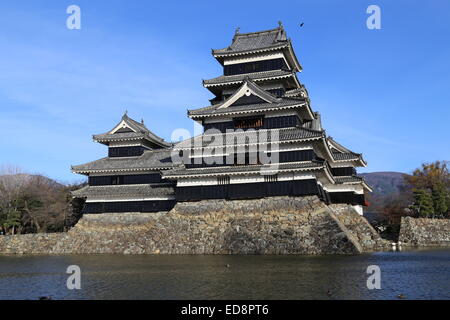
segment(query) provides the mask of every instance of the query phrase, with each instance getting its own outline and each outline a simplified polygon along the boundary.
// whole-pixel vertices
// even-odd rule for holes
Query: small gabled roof
[[[281,22],[279,22],[279,27],[274,29],[267,30],[256,32],[244,33],[240,33],[239,28],[236,31],[230,46],[222,49],[213,49],[212,52],[213,56],[221,63],[223,63],[223,58],[229,56],[233,56],[257,53],[261,52],[277,50],[287,50],[291,62],[297,71],[301,71],[302,69],[293,51],[291,41],[287,37],[283,26]]]
[[[258,97],[260,101],[263,101],[267,103],[275,103],[281,101],[281,100],[254,83],[250,77],[246,77],[241,87],[237,90],[221,104],[217,104],[217,109],[222,109],[227,108],[234,104],[238,100],[246,95],[248,97],[252,95]]]
[[[96,135],[93,136],[93,139],[98,142],[105,144],[107,144],[112,141],[119,141],[142,140],[146,140],[163,148],[168,148],[172,146],[172,144],[166,141],[149,130],[144,124],[143,119],[142,122],[138,122],[129,117],[128,118],[127,111],[122,117],[121,121],[111,130],[105,133]]]

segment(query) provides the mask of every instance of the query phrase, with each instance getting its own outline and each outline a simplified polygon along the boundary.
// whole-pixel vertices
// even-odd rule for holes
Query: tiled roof
[[[171,156],[171,150],[149,150],[144,152],[144,154],[138,157],[129,157],[105,158],[84,164],[75,166],[72,166],[72,172],[80,173],[110,171],[136,171],[142,169],[156,170],[158,169],[169,168],[173,167]]]
[[[359,154],[351,153],[344,153],[332,152],[333,158],[338,161],[353,160],[357,160],[361,157],[360,156]]]
[[[335,182],[338,184],[362,184],[363,187],[370,192],[372,192],[372,191],[371,187],[367,184],[364,178],[359,176],[349,176],[347,177],[334,177]]]
[[[228,47],[223,49],[213,50],[213,55],[224,55],[232,53],[236,53],[256,50],[265,49],[276,47],[283,47],[288,43],[284,29],[280,26],[279,28],[264,31],[249,33],[242,33],[242,34],[237,31],[233,39],[232,44]]]
[[[365,180],[361,177],[357,176],[346,176],[340,177],[342,176],[337,176],[335,177],[334,178],[336,182],[336,183],[341,184],[345,183],[360,182],[364,181]]]
[[[333,157],[335,161],[359,161],[360,165],[362,166],[366,166],[367,164],[363,158],[361,154],[356,153],[346,148],[342,145],[337,142],[331,137],[327,137],[327,141],[329,142]]]
[[[302,87],[286,91],[284,95],[286,97],[301,97],[306,98],[308,95],[308,93],[305,87],[302,84]]]
[[[273,70],[269,71],[266,71],[250,73],[226,76],[224,75],[212,79],[206,80],[202,80],[205,87],[211,86],[243,82],[247,77],[255,81],[260,81],[262,80],[275,78],[296,77],[295,72],[282,70]]]
[[[146,139],[163,147],[170,147],[172,144],[166,141],[152,132],[142,123],[140,123],[132,119],[125,114],[120,121],[124,121],[134,132],[117,132],[112,134],[108,132],[102,134],[94,135],[93,139],[99,142],[119,141],[124,140],[129,140]]]
[[[104,141],[125,140],[130,140],[141,139],[145,138],[146,135],[144,133],[134,132],[119,132],[121,133],[117,133],[111,134],[107,133],[96,135],[93,136],[93,139],[97,141]]]
[[[214,147],[223,146],[221,145],[230,146],[240,144],[274,142],[283,142],[300,140],[317,139],[323,137],[323,132],[300,127],[291,127],[293,128],[250,130],[252,131],[241,130],[219,134],[203,134],[187,140],[185,140],[175,145],[174,149],[186,149],[209,146]]]
[[[155,185],[143,184],[141,185],[125,185],[103,186],[87,186],[81,189],[72,192],[72,196],[82,198],[87,197],[96,198],[94,197],[115,198],[124,196],[143,197],[159,197],[174,196],[174,189],[166,184],[164,185]]]
[[[304,161],[306,162],[286,163],[282,163],[275,165],[257,165],[235,166],[209,167],[193,169],[179,168],[163,172],[163,177],[171,178],[196,175],[216,175],[225,174],[229,175],[252,174],[259,172],[269,172],[286,170],[291,171],[302,170],[300,171],[317,170],[324,168],[324,161]]]
[[[202,108],[192,110],[188,110],[188,116],[193,117],[199,117],[217,115],[224,115],[242,113],[252,113],[256,112],[269,111],[275,109],[285,109],[303,106],[307,103],[303,100],[291,98],[279,98],[278,102],[270,103],[246,104],[248,105],[231,106],[224,108],[220,108],[222,104],[217,104],[210,106]]]

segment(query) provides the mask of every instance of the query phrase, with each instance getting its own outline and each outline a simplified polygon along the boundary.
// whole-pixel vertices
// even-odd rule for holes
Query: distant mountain
[[[404,180],[404,173],[396,172],[374,172],[372,173],[362,173],[358,175],[362,176],[373,190],[373,192],[367,196],[369,204],[369,206],[367,211],[372,212],[378,212],[382,211],[385,206],[394,199],[396,199],[400,193],[404,192],[408,188]]]
[[[400,192],[405,186],[404,177],[405,173],[395,172],[374,172],[372,173],[362,173],[360,174],[373,189],[373,194],[379,196],[386,196],[394,194]]]
[[[17,174],[11,174],[1,175],[0,173],[0,181],[16,183],[20,183],[29,182],[31,181],[40,183],[55,188],[62,188],[66,187],[62,184],[50,178],[46,177],[45,176],[36,174],[19,173]]]

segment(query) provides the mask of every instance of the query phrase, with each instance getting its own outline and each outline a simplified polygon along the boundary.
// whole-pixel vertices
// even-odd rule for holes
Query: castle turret
[[[126,113],[117,125],[111,130],[103,134],[93,136],[94,141],[108,146],[108,156],[99,160],[76,166],[72,166],[72,172],[88,176],[88,186],[73,192],[73,196],[86,199],[86,204],[84,208],[84,213],[133,212],[153,212],[170,210],[175,205],[174,188],[174,183],[163,179],[161,175],[161,171],[173,168],[170,154],[172,145],[153,133],[144,125],[143,121],[139,122],[132,119]]]

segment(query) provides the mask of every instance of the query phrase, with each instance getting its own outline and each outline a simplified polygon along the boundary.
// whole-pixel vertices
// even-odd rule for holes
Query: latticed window
[[[267,182],[277,182],[278,180],[278,175],[274,174],[276,175],[265,175],[264,177],[264,181]]]
[[[218,177],[217,180],[219,185],[226,185],[230,184],[230,177],[228,176],[224,176],[222,177]]]
[[[234,121],[234,125],[236,129],[256,128],[262,127],[263,125],[263,119],[261,118],[252,118],[248,119],[237,119]]]

